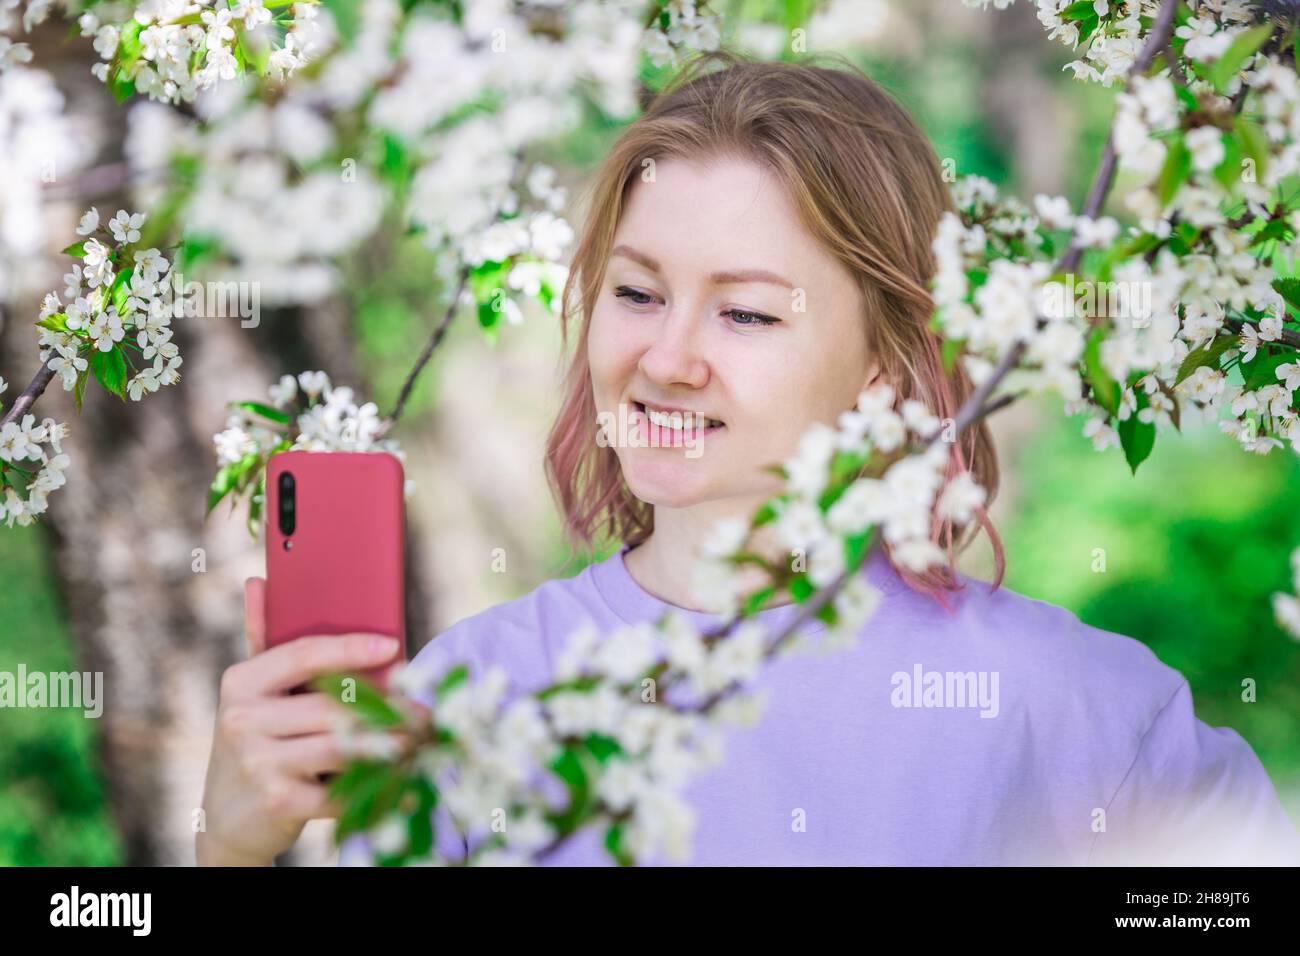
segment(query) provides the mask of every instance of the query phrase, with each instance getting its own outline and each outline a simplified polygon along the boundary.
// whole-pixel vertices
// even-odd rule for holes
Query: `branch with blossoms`
[[[1039,0],[1039,18],[1054,37],[1084,53],[1070,66],[1079,78],[1108,85],[1132,63],[1135,44],[1145,44],[1119,105],[1103,162],[1137,182],[1124,201],[1138,221],[1124,232],[1092,202],[1076,217],[1065,200],[1039,196],[1032,213],[1013,199],[999,199],[990,183],[972,178],[958,188],[959,214],[944,219],[936,245],[936,325],[948,341],[945,354],[962,362],[977,382],[994,368],[1012,367],[1023,383],[1064,396],[1067,413],[1088,415],[1083,431],[1099,451],[1118,444],[1134,471],[1151,453],[1159,433],[1180,427],[1187,410],[1217,423],[1246,450],[1264,455],[1286,443],[1300,453],[1300,279],[1276,267],[1293,268],[1300,225],[1300,87],[1296,74],[1297,11],[1277,4],[1187,2],[1159,5],[1149,2],[1073,4]],[[1047,263],[1066,235],[1073,235],[1072,260],[1053,268]],[[1279,625],[1300,638],[1294,615],[1278,612]],[[1152,53],[1151,37],[1168,37]]]
[[[81,220],[77,233],[83,238],[63,251],[80,260],[64,277],[64,289],[46,293],[38,319],[40,371],[0,420],[0,485],[4,490],[2,514],[7,526],[28,525],[48,508],[48,495],[66,483],[64,472],[71,461],[60,445],[68,426],[46,417],[39,425],[28,410],[56,375],[65,390],[73,392],[77,408],[81,409],[87,385],[93,379],[106,391],[122,400],[139,401],[162,387],[179,382],[182,359],[172,337],[171,319],[185,312],[184,294],[171,282],[170,263],[156,248],[141,248],[141,232],[146,216],[121,210],[103,226],[94,207]]]
[[[67,18],[75,18],[81,37],[90,38],[101,61],[90,69],[93,75],[107,86],[119,102],[138,94],[167,103],[193,102],[202,91],[246,73],[283,79],[305,64],[319,41],[316,0],[240,0],[224,5],[212,0],[147,0],[137,6],[118,3],[84,4],[46,0],[26,0],[21,21],[26,33],[60,7]],[[29,45],[0,36],[0,70],[6,64],[31,62]],[[0,20],[0,30],[10,25]]]
[[[395,441],[382,438],[384,425],[373,402],[356,403],[351,387],[333,385],[325,371],[311,371],[285,376],[269,389],[269,403],[246,401],[234,402],[224,430],[214,437],[218,470],[209,492],[207,514],[228,498],[233,507],[242,495],[248,498],[247,524],[251,535],[258,534],[264,501],[266,464],[272,455],[284,451],[388,452],[405,461],[405,454]],[[414,486],[408,479],[404,490],[408,495]]]
[[[131,249],[93,238],[65,250],[83,261],[66,277],[65,303],[52,292],[41,311],[41,366],[3,418],[0,475],[6,523],[27,524],[46,511],[48,494],[62,485],[69,460],[57,444],[68,428],[47,418],[38,425],[32,407],[57,374],[80,401],[89,377],[134,400],[178,379],[180,359],[163,320],[171,303],[152,300],[164,291],[168,263],[154,247],[167,249],[172,266],[272,275],[265,299],[309,303],[329,294],[342,261],[394,220],[421,236],[444,287],[454,287],[451,302],[380,431],[391,428],[466,294],[487,337],[524,318],[521,306],[532,300],[553,312],[566,273],[560,261],[573,232],[558,214],[566,198],[552,168],[522,161],[528,143],[571,126],[585,102],[618,116],[633,108],[636,71],[609,68],[622,55],[632,67],[640,50],[659,63],[717,44],[719,19],[701,3],[653,2],[644,29],[627,5],[603,4],[563,11],[550,4],[518,4],[486,20],[459,4],[375,0],[319,8],[314,2],[181,0],[81,5],[32,1],[0,8],[0,33],[12,33],[19,8],[24,31],[57,13],[74,18],[103,60],[92,70],[122,100],[136,96],[154,100],[130,119],[154,125],[132,141],[166,141],[155,165],[128,149],[132,161],[110,177],[137,183],[145,212],[127,217]],[[256,472],[222,460],[215,486],[234,497],[257,492]],[[0,39],[0,68],[30,62],[30,50],[6,36]],[[503,73],[494,32],[503,32],[521,56]],[[132,275],[131,256],[153,249],[158,258]],[[447,68],[476,81],[451,83]],[[222,98],[197,99],[222,87]]]

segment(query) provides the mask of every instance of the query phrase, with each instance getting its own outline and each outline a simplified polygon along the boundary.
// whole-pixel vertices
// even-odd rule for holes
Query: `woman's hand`
[[[339,811],[316,775],[341,770],[346,758],[334,733],[340,718],[347,719],[348,710],[328,695],[316,692],[291,694],[290,690],[321,675],[379,668],[398,654],[399,642],[394,638],[365,634],[302,637],[265,650],[265,579],[249,578],[245,587],[245,624],[249,659],[231,666],[223,673],[213,744],[204,790],[205,830],[195,835],[198,865],[272,865],[276,856],[294,844],[308,819],[337,817]]]

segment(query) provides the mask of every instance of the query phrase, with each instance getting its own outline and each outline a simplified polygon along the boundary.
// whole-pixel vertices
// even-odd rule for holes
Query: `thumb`
[[[266,648],[265,603],[265,592],[266,582],[264,578],[250,577],[245,580],[245,634],[250,657],[258,655]]]

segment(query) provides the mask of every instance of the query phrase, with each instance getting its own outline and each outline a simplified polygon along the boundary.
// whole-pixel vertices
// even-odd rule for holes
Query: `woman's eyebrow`
[[[741,270],[716,272],[709,276],[710,281],[716,284],[731,284],[751,282],[761,282],[775,284],[794,290],[794,284],[771,271],[760,269]],[[661,267],[657,260],[625,245],[620,244],[611,250],[611,256],[619,255],[636,262],[652,272],[661,273]]]

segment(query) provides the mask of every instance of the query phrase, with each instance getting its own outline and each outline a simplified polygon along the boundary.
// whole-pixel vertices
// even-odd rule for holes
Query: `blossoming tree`
[[[431,711],[364,689],[355,707],[365,729],[348,728],[356,759],[334,786],[346,809],[336,835],[370,832],[382,863],[506,863],[540,861],[583,828],[599,827],[611,856],[623,863],[688,851],[692,814],[681,793],[694,774],[720,760],[726,726],[753,721],[760,704],[751,687],[766,659],[788,652],[835,651],[866,627],[876,598],[859,571],[870,547],[885,544],[896,563],[919,574],[948,560],[929,535],[936,516],[964,525],[979,519],[986,494],[966,473],[947,479],[948,444],[975,422],[1029,393],[1057,393],[1099,450],[1117,444],[1135,471],[1160,437],[1198,422],[1225,430],[1251,454],[1300,447],[1300,281],[1291,275],[1300,224],[1299,26],[1290,7],[1235,0],[1039,0],[1038,17],[1050,35],[1078,52],[1069,68],[1079,80],[1116,88],[1114,122],[1083,205],[1044,195],[1024,204],[975,177],[954,184],[956,206],[935,235],[934,328],[949,367],[961,362],[978,387],[952,421],[878,386],[835,424],[814,426],[780,469],[787,488],[748,520],[721,524],[699,560],[701,586],[725,611],[721,627],[703,634],[678,615],[611,633],[575,632],[549,688],[514,694],[503,673],[451,665],[431,686]],[[0,444],[9,524],[41,515],[69,463],[58,447],[66,426],[26,411],[54,377],[79,396],[89,380],[134,401],[176,380],[180,359],[169,339],[167,270],[205,255],[264,279],[282,301],[306,300],[331,282],[331,269],[394,212],[410,222],[437,263],[447,305],[389,415],[317,372],[283,376],[264,402],[238,401],[216,443],[219,468],[208,503],[247,496],[255,530],[266,458],[282,448],[397,450],[389,434],[418,375],[463,304],[491,331],[530,297],[553,309],[567,234],[550,170],[528,163],[528,143],[573,118],[573,105],[591,94],[611,116],[629,113],[638,50],[663,62],[719,42],[718,19],[705,3],[462,3],[327,5],[333,15],[246,0],[224,9],[178,0],[115,17],[101,4],[78,19],[103,59],[95,74],[121,96],[185,103],[210,90],[199,118],[175,125],[169,152],[153,159],[194,173],[155,194],[157,214],[86,215],[64,294],[50,293],[39,315],[42,371],[6,413]],[[472,845],[468,861],[440,857],[430,819],[436,805]],[[280,229],[285,216],[323,214],[344,223],[323,242]],[[803,607],[781,633],[768,633],[754,615],[783,593]],[[1123,197],[1125,223],[1102,212],[1119,173],[1136,183]],[[1276,595],[1278,622],[1300,637],[1300,598]],[[750,544],[769,533],[801,561],[766,561]],[[162,243],[180,223],[196,226],[164,256]],[[828,625],[814,647],[800,631],[814,617]],[[508,63],[492,60],[492,49],[521,43]],[[21,63],[26,52],[11,45],[0,56]],[[259,73],[281,77],[273,83],[236,81]],[[600,40],[554,46],[556,35]],[[574,51],[558,68],[540,57]],[[240,172],[252,161],[265,180]]]

